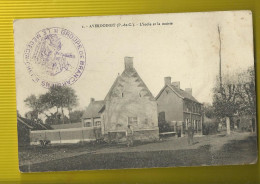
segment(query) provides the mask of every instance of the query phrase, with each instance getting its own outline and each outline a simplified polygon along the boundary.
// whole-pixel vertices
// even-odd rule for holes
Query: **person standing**
[[[192,146],[193,142],[193,135],[194,133],[193,128],[190,122],[188,124],[187,135],[188,133],[188,144],[190,145],[191,144]]]
[[[127,144],[128,148],[130,146],[133,146],[133,131],[132,126],[128,125],[127,128],[126,132]]]

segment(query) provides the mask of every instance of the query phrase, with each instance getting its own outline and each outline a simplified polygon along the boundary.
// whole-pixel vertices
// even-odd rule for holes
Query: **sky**
[[[172,82],[179,81],[182,89],[188,88],[192,88],[194,97],[202,103],[212,103],[212,89],[219,71],[219,52],[218,25],[221,31],[222,51],[222,69],[223,75],[231,75],[250,66],[254,65],[253,48],[252,23],[251,11],[236,11],[234,12],[214,12],[192,13],[164,14],[136,15],[96,17],[67,18],[51,19],[32,19],[16,21],[14,26],[15,40],[15,56],[17,100],[17,108],[22,115],[29,110],[25,105],[24,99],[32,94],[39,95],[48,91],[32,80],[23,61],[23,54],[27,44],[39,30],[49,27],[60,27],[68,29],[76,35],[80,39],[84,46],[86,53],[86,67],[80,79],[70,87],[74,88],[79,99],[79,105],[76,109],[84,109],[89,103],[92,97],[98,100],[103,100],[105,97],[118,74],[123,72],[124,68],[124,57],[127,56],[133,57],[134,66],[138,73],[155,97],[164,85],[164,77],[168,76],[172,76]],[[89,25],[96,24],[105,24],[134,23],[135,27],[114,27],[90,28]],[[149,26],[137,26],[143,23],[158,23],[161,25]],[[162,25],[163,22],[172,24],[170,25]]]

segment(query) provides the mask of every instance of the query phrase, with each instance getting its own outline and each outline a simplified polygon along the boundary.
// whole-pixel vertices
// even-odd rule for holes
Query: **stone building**
[[[157,105],[156,101],[154,97],[143,81],[138,74],[133,65],[133,57],[125,57],[124,64],[125,62],[125,68],[121,75],[118,75],[103,101],[99,101],[99,106],[96,101],[92,101],[83,116],[83,122],[89,124],[90,121],[94,125],[96,117],[100,123],[101,129],[105,139],[109,141],[115,141],[117,142],[124,141],[126,136],[125,136],[128,124],[132,126],[134,133],[134,140],[155,140],[159,138],[158,118],[157,111]],[[91,106],[95,104],[95,107],[89,108]]]
[[[180,87],[180,82],[171,82],[171,77],[164,77],[165,82],[164,86],[156,97],[157,102],[158,106],[159,121],[160,127],[163,127],[165,123],[171,131],[177,132],[180,136],[184,135],[187,129],[188,123],[191,122],[194,129],[194,132],[198,134],[202,134],[202,122],[203,120],[201,108],[202,108],[202,104],[197,101],[192,95],[192,89],[187,87],[184,91]]]

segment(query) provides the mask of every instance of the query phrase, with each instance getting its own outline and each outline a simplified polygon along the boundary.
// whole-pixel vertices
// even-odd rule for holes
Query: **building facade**
[[[187,87],[184,91],[180,87],[180,82],[171,82],[171,77],[165,77],[164,81],[165,83],[162,89],[156,97],[158,108],[159,123],[162,128],[166,123],[170,128],[170,130],[176,132],[180,136],[185,135],[187,129],[188,123],[192,124],[195,134],[202,134],[202,124],[203,120],[202,111],[202,104],[197,101],[192,95],[192,89]]]
[[[87,108],[88,113],[84,113],[83,118],[83,123],[87,123],[91,122],[94,126],[97,117],[100,123],[101,129],[105,139],[109,141],[124,141],[126,137],[126,131],[129,124],[132,128],[134,133],[134,140],[155,140],[159,139],[158,117],[157,112],[157,105],[156,101],[154,97],[138,74],[133,65],[133,58],[129,57],[125,57],[125,68],[121,75],[118,75],[112,86],[108,92],[104,100],[100,106],[96,107],[95,110]]]
[[[105,104],[103,100],[99,101],[95,101],[94,97],[93,99],[92,97],[90,100],[90,103],[84,112],[82,118],[82,127],[101,127],[101,112],[100,112],[103,107],[104,109],[104,104]]]

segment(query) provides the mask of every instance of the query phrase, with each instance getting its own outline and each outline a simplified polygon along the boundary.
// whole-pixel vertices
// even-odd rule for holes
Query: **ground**
[[[101,144],[97,145],[87,144],[61,145],[56,146],[52,145],[44,148],[37,146],[26,148],[19,148],[20,170],[24,172],[34,172],[49,171],[82,170],[105,169],[134,168],[157,167],[195,166],[204,165],[217,165],[250,164],[257,162],[257,135],[250,133],[240,133],[234,132],[228,136],[224,134],[201,136],[194,137],[194,145],[188,145],[187,141],[187,137],[177,138],[173,137],[153,143],[137,143],[132,147],[127,148],[125,144],[115,145]]]

